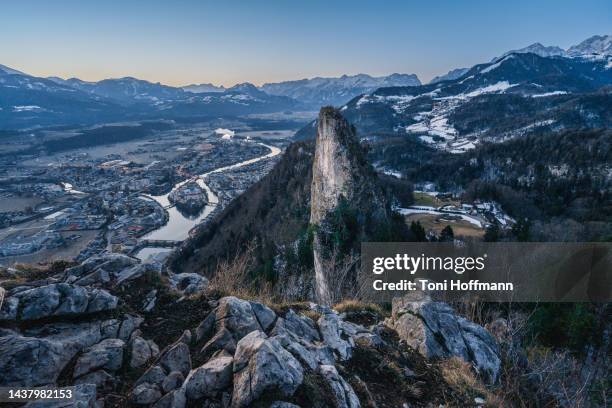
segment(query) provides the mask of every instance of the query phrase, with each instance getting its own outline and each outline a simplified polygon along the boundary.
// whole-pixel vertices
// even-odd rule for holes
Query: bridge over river
[[[142,239],[130,250],[129,255],[134,255],[138,253],[142,249],[146,247],[157,248],[173,248],[181,244],[182,241],[171,240],[149,239]]]

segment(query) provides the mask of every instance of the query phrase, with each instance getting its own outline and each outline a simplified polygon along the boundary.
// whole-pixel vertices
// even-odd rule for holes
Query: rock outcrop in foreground
[[[484,328],[457,315],[447,303],[432,301],[429,297],[423,294],[416,294],[421,295],[394,299],[393,303],[392,316],[387,322],[409,346],[418,351],[425,357],[429,359],[439,359],[453,357],[458,357],[471,364],[482,377],[489,383],[497,382],[500,372],[501,364],[499,347],[494,337]]]
[[[500,372],[495,341],[484,329],[455,315],[448,306],[426,300],[395,302],[391,317],[385,321],[376,313],[365,311],[339,313],[328,307],[310,303],[270,307],[264,304],[231,296],[216,298],[202,292],[209,283],[194,276],[165,276],[153,267],[123,256],[106,255],[40,281],[24,283],[9,290],[0,314],[0,386],[75,386],[82,407],[148,406],[155,407],[287,407],[436,406],[450,399],[460,405],[469,403],[449,387],[426,358],[457,356],[472,364],[487,379],[493,383]],[[85,287],[75,283],[87,281]],[[32,404],[28,406],[55,406]]]

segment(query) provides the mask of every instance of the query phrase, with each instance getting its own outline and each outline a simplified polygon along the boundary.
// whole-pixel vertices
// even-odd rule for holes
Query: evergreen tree
[[[427,241],[426,234],[426,232],[422,225],[421,225],[419,221],[413,221],[411,224],[410,229],[414,237],[415,241],[419,242],[423,242]]]
[[[530,232],[531,222],[526,218],[519,218],[517,222],[513,225],[512,230],[513,234],[519,242],[528,242],[530,239]]]
[[[484,236],[484,241],[487,242],[497,242],[499,239],[500,232],[499,228],[497,224],[492,225],[486,229]]]
[[[439,238],[440,242],[453,242],[454,240],[454,232],[451,226],[447,225],[441,232]]]

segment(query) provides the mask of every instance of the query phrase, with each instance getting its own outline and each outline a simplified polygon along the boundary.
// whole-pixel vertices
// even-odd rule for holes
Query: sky
[[[174,0],[170,1],[140,0],[21,0],[2,2],[0,9],[0,63],[36,76],[78,77],[86,81],[130,76],[175,86],[210,82],[227,86],[248,81],[256,84],[322,76],[364,73],[377,76],[395,73],[416,73],[423,83],[454,68],[467,67],[487,61],[509,50],[523,47],[535,42],[566,48],[596,34],[612,34],[612,4],[610,0],[546,1],[432,1],[256,0]]]

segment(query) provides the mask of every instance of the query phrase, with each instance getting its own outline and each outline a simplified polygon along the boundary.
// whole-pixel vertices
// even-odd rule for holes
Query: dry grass
[[[311,303],[306,301],[290,301],[288,302],[278,302],[271,306],[270,307],[278,314],[283,315],[287,313],[291,309],[297,312],[303,312],[311,309]]]
[[[477,396],[485,400],[484,407],[505,407],[510,406],[504,401],[492,392],[486,388],[484,384],[480,381],[474,373],[470,364],[457,357],[453,357],[439,363],[439,367],[443,377],[448,384],[458,392],[467,398],[473,401]]]
[[[340,302],[348,297],[351,298],[361,298],[363,293],[365,293],[365,283],[360,280],[358,276],[355,281],[355,273],[359,274],[361,268],[359,267],[360,257],[354,253],[344,256],[342,256],[335,247],[330,255],[321,260],[323,270],[328,271],[327,275],[333,279],[333,284],[328,287],[327,291],[319,301],[326,304],[334,304]]]
[[[254,261],[253,252],[254,246],[250,245],[247,249],[232,259],[223,261],[219,264],[215,273],[210,282],[208,291],[223,296],[235,296],[243,299],[252,300],[267,304],[273,303],[272,289],[269,284],[252,278],[249,273]]]
[[[357,300],[347,299],[333,306],[333,309],[337,311],[338,313],[357,312],[365,311],[373,313],[381,317],[387,317],[387,313],[378,305],[374,303],[368,303]]]
[[[301,313],[303,314],[303,315],[309,318],[315,322],[317,322],[322,315],[321,313],[314,310],[308,310]]]

